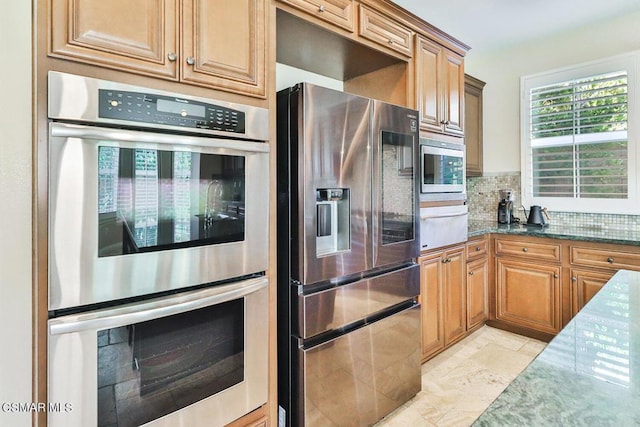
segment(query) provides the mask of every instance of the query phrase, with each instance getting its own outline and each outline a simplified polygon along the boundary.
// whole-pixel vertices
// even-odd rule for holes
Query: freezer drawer
[[[307,427],[344,426],[365,426],[373,424],[417,394],[421,388],[420,359],[420,305],[416,305],[332,340],[308,349],[300,349],[301,383],[304,399],[299,413],[305,418],[291,424]]]
[[[397,270],[309,295],[298,295],[299,330],[294,330],[294,334],[306,339],[326,331],[334,330],[367,317],[404,301],[418,296],[420,292],[419,266],[415,263],[410,266]]]

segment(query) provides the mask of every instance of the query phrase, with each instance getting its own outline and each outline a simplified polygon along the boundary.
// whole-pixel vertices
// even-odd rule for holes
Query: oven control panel
[[[99,109],[98,116],[101,118],[166,125],[188,128],[207,129],[241,134],[245,133],[245,113],[240,111],[217,105],[188,99],[138,92],[108,89],[99,89]]]

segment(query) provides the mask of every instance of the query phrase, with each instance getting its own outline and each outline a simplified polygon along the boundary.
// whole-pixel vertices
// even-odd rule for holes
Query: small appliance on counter
[[[503,189],[499,190],[500,198],[501,199],[498,206],[498,215],[497,220],[499,224],[509,224],[519,222],[519,220],[513,216],[513,202],[514,198],[512,189]]]
[[[548,225],[547,219],[548,221],[550,218],[547,209],[537,205],[531,205],[528,216],[525,209],[525,214],[527,217],[526,225],[542,227]]]

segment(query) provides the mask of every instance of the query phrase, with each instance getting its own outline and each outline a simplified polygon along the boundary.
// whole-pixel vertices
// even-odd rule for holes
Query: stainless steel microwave
[[[425,194],[434,193],[463,193],[466,191],[465,154],[465,144],[452,142],[421,138],[420,141],[421,193]]]

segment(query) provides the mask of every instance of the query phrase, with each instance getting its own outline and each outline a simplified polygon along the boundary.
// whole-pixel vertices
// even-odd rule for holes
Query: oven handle
[[[219,285],[206,289],[163,297],[148,301],[123,305],[118,307],[105,309],[92,312],[66,316],[49,320],[49,334],[58,335],[88,330],[99,330],[129,325],[198,309],[238,299],[266,288],[269,280],[263,276],[230,284]]]
[[[145,131],[116,129],[54,122],[50,124],[50,136],[55,137],[67,137],[116,141],[137,142],[167,145],[178,145],[195,146],[228,149],[236,151],[257,152],[270,152],[269,144],[262,142],[257,142],[246,140],[237,140],[203,137],[196,137],[173,133],[173,134],[160,133]]]
[[[429,215],[421,216],[421,220],[435,219],[440,218],[455,217],[468,215],[468,211],[463,213],[453,213],[449,214]]]

